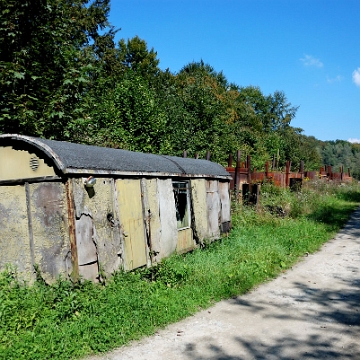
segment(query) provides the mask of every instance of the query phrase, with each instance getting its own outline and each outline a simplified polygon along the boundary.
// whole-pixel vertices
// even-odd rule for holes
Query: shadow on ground
[[[360,348],[356,343],[360,333],[360,280],[343,281],[339,278],[333,281],[341,281],[348,290],[340,292],[317,289],[310,285],[306,286],[302,283],[293,283],[295,291],[290,294],[284,293],[284,300],[288,305],[292,303],[301,308],[303,302],[309,302],[315,305],[295,312],[279,311],[279,305],[247,301],[240,297],[232,299],[230,303],[246,308],[249,312],[259,313],[264,312],[263,318],[270,318],[279,319],[285,324],[289,322],[304,322],[319,330],[301,339],[296,334],[296,328],[285,336],[272,336],[270,340],[262,341],[261,335],[255,339],[246,336],[243,338],[229,334],[229,338],[235,343],[235,350],[238,346],[238,355],[229,354],[216,344],[207,344],[206,356],[197,353],[198,345],[194,343],[186,344],[185,353],[189,360],[206,360],[235,360],[262,359],[266,360],[279,359],[285,360],[298,359],[360,359]],[[344,336],[355,340],[343,348],[340,344]],[[341,332],[327,330],[341,324]]]

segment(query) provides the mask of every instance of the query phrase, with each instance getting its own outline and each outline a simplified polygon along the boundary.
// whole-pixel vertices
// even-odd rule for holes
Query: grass
[[[32,287],[25,286],[18,281],[15,270],[10,269],[0,274],[0,359],[70,359],[104,351],[126,344],[130,341],[153,333],[158,329],[207,307],[222,299],[245,293],[255,286],[274,277],[297,262],[304,254],[314,252],[343,226],[352,212],[360,203],[360,194],[358,186],[338,186],[315,182],[298,193],[292,193],[266,185],[262,187],[262,204],[257,211],[234,204],[233,212],[233,229],[230,235],[188,254],[171,257],[156,267],[127,273],[118,272],[102,286],[86,282],[75,284],[62,280],[51,286],[38,282]],[[284,212],[273,212],[274,208],[283,208]]]

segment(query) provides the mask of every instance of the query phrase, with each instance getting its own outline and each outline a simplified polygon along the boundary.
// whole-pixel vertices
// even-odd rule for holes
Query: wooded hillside
[[[237,85],[226,79],[225,75],[202,61],[187,64],[177,73],[161,69],[156,51],[147,47],[146,41],[137,37],[115,43],[116,29],[108,23],[110,0],[48,0],[14,1],[0,0],[1,25],[0,30],[0,133],[16,133],[48,138],[162,154],[181,155],[185,149],[190,157],[197,153],[203,158],[207,150],[211,152],[213,160],[225,164],[229,152],[235,153],[239,148],[244,156],[251,154],[254,168],[263,168],[265,161],[277,156],[280,168],[284,166],[286,160],[291,160],[294,168],[299,166],[300,160],[304,160],[306,169],[317,170],[323,163],[360,169],[360,145],[351,144],[345,141],[325,142],[303,135],[301,129],[292,127],[291,122],[296,115],[298,107],[291,104],[282,90],[265,96],[259,87]]]

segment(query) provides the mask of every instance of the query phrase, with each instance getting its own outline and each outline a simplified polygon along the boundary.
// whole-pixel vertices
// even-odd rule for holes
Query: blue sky
[[[240,86],[257,85],[266,96],[278,90],[285,93],[289,102],[300,107],[291,125],[302,128],[305,135],[314,136],[320,140],[334,140],[338,139],[360,142],[360,0],[111,0],[110,23],[121,30],[117,35],[117,41],[121,38],[127,39],[137,36],[146,41],[149,49],[153,48],[157,53],[161,68],[175,73],[190,62],[202,60],[226,76],[227,80]]]

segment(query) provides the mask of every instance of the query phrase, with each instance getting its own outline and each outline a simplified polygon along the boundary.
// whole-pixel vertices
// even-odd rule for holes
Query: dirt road
[[[105,355],[88,358],[86,360],[157,360],[164,359],[197,360],[210,359],[214,360],[283,359],[360,359],[360,208],[353,215],[346,227],[332,240],[323,246],[321,250],[315,254],[307,256],[297,265],[278,278],[265,284],[245,295],[218,303],[211,308],[170,326],[152,336],[118,349]]]

